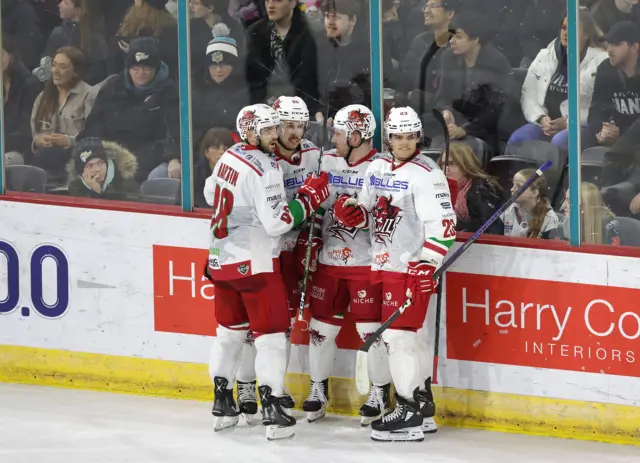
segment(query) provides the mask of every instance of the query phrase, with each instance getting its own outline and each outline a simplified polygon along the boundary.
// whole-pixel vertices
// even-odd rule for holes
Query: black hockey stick
[[[523,193],[552,165],[552,161],[548,161],[538,169],[534,175],[530,178],[514,193],[510,199],[506,202],[458,249],[454,253],[434,274],[432,278],[437,281],[485,231],[514,203],[519,196]],[[408,300],[388,318],[363,344],[357,352],[356,367],[356,386],[359,393],[364,395],[368,393],[370,385],[368,374],[368,362],[367,355],[370,348],[390,326],[397,319],[408,309],[412,302],[410,291],[407,291]]]

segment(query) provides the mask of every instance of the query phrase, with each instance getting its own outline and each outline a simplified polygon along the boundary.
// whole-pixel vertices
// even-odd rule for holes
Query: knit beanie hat
[[[160,10],[164,10],[166,9],[166,5],[168,2],[168,0],[146,0],[147,5],[148,4],[152,7]]]
[[[130,68],[134,66],[146,66],[154,68],[157,70],[161,68],[161,58],[156,39],[152,37],[139,37],[132,40],[129,44],[129,50],[126,59],[126,67]]]
[[[213,27],[212,32],[214,39],[209,42],[206,51],[206,56],[210,59],[209,64],[227,64],[234,65],[238,57],[237,41],[228,35],[230,35],[230,29],[225,23],[218,23]]]
[[[91,159],[98,158],[103,159],[107,164],[108,160],[108,155],[102,143],[102,139],[94,137],[83,139],[76,144],[72,152],[72,157],[75,163],[75,170],[80,176],[84,170],[85,166]]]

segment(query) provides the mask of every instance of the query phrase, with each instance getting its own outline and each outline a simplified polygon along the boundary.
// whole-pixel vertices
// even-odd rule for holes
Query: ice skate
[[[258,412],[257,398],[256,391],[256,382],[247,382],[237,381],[238,397],[238,401],[239,409],[247,424],[252,425],[254,417]]]
[[[228,382],[225,378],[215,377],[214,382],[215,397],[212,412],[214,419],[214,431],[216,432],[234,427],[238,424],[240,411],[233,396],[233,390],[227,389]]]
[[[311,382],[311,390],[307,400],[304,401],[303,406],[303,410],[305,411],[308,422],[311,423],[320,419],[326,415],[326,408],[328,401],[328,379],[321,382]]]
[[[375,420],[381,417],[384,413],[390,409],[390,383],[382,386],[377,386],[373,385],[370,391],[368,400],[360,407],[361,425],[364,427],[368,426]]]
[[[292,409],[295,408],[295,401],[289,391],[285,388],[283,396],[279,397],[280,403],[283,408],[288,410],[289,414]]]
[[[425,382],[425,390],[417,390],[414,394],[414,399],[419,403],[421,412],[423,416],[423,422],[422,429],[424,433],[437,433],[437,425],[434,419],[436,409],[431,388],[431,378],[428,378]]]
[[[272,395],[272,389],[268,386],[260,386],[259,390],[262,409],[262,423],[266,428],[266,436],[268,440],[279,440],[289,438],[293,436],[295,432],[294,427],[297,421],[283,409],[281,403],[281,399]]]
[[[375,421],[371,424],[372,431],[371,438],[376,441],[395,442],[418,442],[424,440],[424,434],[421,428],[423,420],[419,404],[408,401],[400,396],[396,395],[396,408],[392,411],[385,414],[382,418]]]

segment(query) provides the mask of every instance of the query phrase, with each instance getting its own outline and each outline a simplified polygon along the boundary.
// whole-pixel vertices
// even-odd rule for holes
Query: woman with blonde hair
[[[135,0],[133,6],[129,9],[122,22],[115,37],[115,44],[112,43],[109,66],[109,74],[116,74],[124,70],[125,59],[129,49],[129,42],[135,38],[142,37],[153,37],[157,39],[162,61],[168,65],[172,75],[177,75],[178,70],[177,27],[176,20],[166,8],[167,0]]]
[[[470,146],[461,142],[452,142],[450,148],[450,153],[448,165],[444,166],[445,154],[442,154],[439,160],[439,164],[449,179],[455,180],[458,185],[458,192],[454,202],[457,219],[456,231],[475,232],[491,217],[504,201],[503,191],[497,180],[483,171],[479,161]],[[488,233],[502,235],[504,230],[501,221],[497,221],[488,229]]]
[[[581,220],[581,226],[582,242],[589,244],[601,244],[622,245],[621,238],[619,231],[619,224],[616,217],[605,204],[599,189],[594,183],[584,182],[580,186],[581,208],[580,216]],[[564,201],[562,205],[562,209],[565,216],[563,226],[559,229],[556,238],[568,240],[570,235],[569,226],[570,221],[569,218],[570,211],[569,190],[567,189]]]
[[[559,221],[557,215],[551,206],[548,196],[548,184],[545,177],[542,175],[534,181],[532,185],[517,198],[514,204],[507,209],[501,217],[504,227],[504,236],[548,239],[552,231],[559,227]],[[536,169],[524,169],[514,175],[513,180],[512,194],[514,194],[536,173]]]

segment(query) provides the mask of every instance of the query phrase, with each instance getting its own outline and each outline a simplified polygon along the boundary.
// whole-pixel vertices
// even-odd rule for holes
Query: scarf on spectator
[[[459,185],[459,190],[457,196],[454,208],[458,219],[463,220],[469,220],[470,218],[467,203],[467,194],[470,189],[472,185],[472,180],[473,179],[469,178]]]

